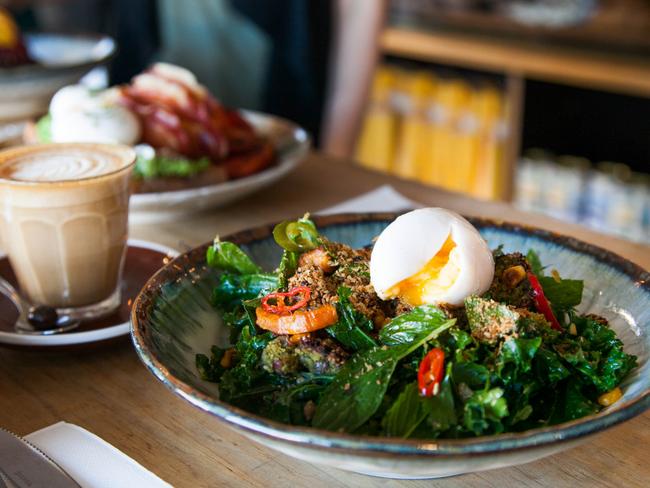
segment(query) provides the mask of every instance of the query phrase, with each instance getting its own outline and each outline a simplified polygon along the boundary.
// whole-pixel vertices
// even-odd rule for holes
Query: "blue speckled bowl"
[[[574,446],[593,435],[645,411],[650,405],[650,366],[648,360],[650,348],[650,274],[619,256],[580,241],[541,230],[484,220],[472,220],[492,248],[503,244],[506,251],[526,251],[531,248],[538,252],[544,264],[558,269],[564,277],[585,279],[585,291],[581,311],[595,313],[608,318],[624,343],[627,351],[639,356],[639,366],[623,384],[623,399],[599,414],[556,426],[518,433],[464,440],[407,440],[347,435],[277,423],[249,413],[220,401],[216,385],[201,380],[194,369],[194,355],[198,352],[207,353],[214,342],[225,346],[227,334],[218,314],[210,304],[210,294],[216,278],[215,272],[205,267],[204,257],[207,244],[178,257],[155,275],[136,299],[132,314],[132,338],[139,356],[153,374],[173,392],[254,440],[291,456],[311,462],[378,476],[401,478],[423,478],[447,476],[529,462]],[[347,214],[316,218],[317,227],[329,238],[356,247],[367,246],[396,215],[392,214]],[[271,237],[271,225],[223,237],[240,244],[256,261],[269,270],[277,265],[281,253]]]

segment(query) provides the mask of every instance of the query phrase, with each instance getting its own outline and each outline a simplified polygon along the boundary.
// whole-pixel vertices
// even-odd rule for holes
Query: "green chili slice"
[[[315,225],[312,221],[306,218],[303,218],[296,221],[284,221],[276,225],[273,231],[274,238],[277,244],[287,251],[296,252],[304,252],[316,248],[319,243],[319,235]]]

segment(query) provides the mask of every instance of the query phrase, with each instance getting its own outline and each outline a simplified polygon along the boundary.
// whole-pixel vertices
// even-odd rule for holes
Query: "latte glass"
[[[18,282],[22,299],[29,305],[46,305],[56,308],[59,313],[78,319],[93,318],[112,312],[120,304],[120,281],[126,247],[128,225],[129,181],[135,161],[135,151],[125,146],[94,144],[48,144],[14,148],[0,152],[0,244],[7,253]]]

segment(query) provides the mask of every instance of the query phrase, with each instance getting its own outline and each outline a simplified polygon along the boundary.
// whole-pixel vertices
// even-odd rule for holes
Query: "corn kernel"
[[[622,396],[621,388],[617,387],[612,390],[599,396],[598,399],[598,403],[602,406],[607,407],[613,404],[619,400]]]
[[[524,267],[520,265],[516,265],[505,269],[502,276],[504,281],[509,288],[513,288],[516,286],[525,278],[526,274]]]
[[[561,282],[561,278],[559,273],[557,269],[552,269],[551,271],[551,275],[555,282],[559,283]]]
[[[308,337],[310,333],[303,333],[299,334],[296,334],[292,335],[288,338],[290,343],[295,345],[301,342],[303,338]]]
[[[234,355],[235,351],[233,348],[229,348],[231,349],[226,350],[220,361],[220,364],[222,367],[227,369],[231,367],[232,363],[232,359]]]
[[[576,336],[577,334],[577,328],[575,323],[571,323],[569,326],[568,331],[570,335]]]

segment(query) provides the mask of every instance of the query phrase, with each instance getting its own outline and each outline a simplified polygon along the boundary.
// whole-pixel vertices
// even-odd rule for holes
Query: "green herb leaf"
[[[546,297],[551,304],[556,315],[560,315],[573,309],[581,303],[584,284],[583,280],[561,279],[557,282],[555,278],[540,276],[539,281]]]
[[[227,273],[223,273],[219,278],[219,282],[215,288],[213,294],[213,303],[222,310],[237,310],[237,306],[243,301],[253,299],[266,295],[274,290],[278,287],[279,281],[277,276],[272,274],[249,274],[243,275]]]
[[[599,409],[598,405],[587,397],[582,390],[582,386],[579,381],[572,378],[567,381],[564,391],[556,403],[554,410],[549,421],[550,424],[555,424],[580,418],[597,412]]]
[[[506,383],[518,376],[531,370],[533,359],[542,342],[541,336],[531,339],[515,338],[511,338],[505,341],[502,345],[496,363],[497,371],[501,378]]]
[[[346,287],[339,287],[338,292],[339,299],[336,306],[338,317],[337,323],[325,329],[327,333],[347,348],[355,351],[364,350],[376,346],[376,342],[366,332],[373,331],[373,326],[372,321],[356,310],[352,305],[350,301],[351,290]]]
[[[260,379],[269,375],[259,367],[261,353],[274,336],[269,332],[262,334],[256,334],[255,327],[248,327],[243,328],[235,347],[237,362],[235,366],[225,371],[221,377],[219,384],[220,397],[226,401],[233,401],[239,392],[248,390]]]
[[[431,328],[432,324],[438,324],[448,320],[447,315],[437,307],[430,305],[423,305],[413,309],[412,311],[398,316],[393,319],[380,330],[379,337],[382,343],[389,345],[407,344],[411,342]]]
[[[402,344],[392,347],[376,347],[356,354],[342,368],[323,394],[312,423],[316,427],[336,431],[352,432],[359,427],[373,415],[381,404],[394,370],[399,361],[454,324],[456,320],[446,320],[439,316],[438,320],[425,320],[426,325],[420,328],[422,334],[410,344]]]
[[[537,373],[540,378],[544,383],[554,385],[560,381],[570,376],[570,372],[564,365],[556,353],[542,346],[537,352],[535,361]]]
[[[208,266],[225,271],[238,274],[253,274],[261,272],[261,268],[255,264],[249,256],[235,244],[231,242],[215,240],[212,246],[207,249],[206,258]]]
[[[467,362],[456,362],[453,364],[452,375],[453,380],[456,385],[463,383],[472,389],[476,390],[484,388],[490,377],[490,373],[486,366],[469,361]]]
[[[431,397],[422,398],[424,409],[428,414],[427,423],[428,421],[436,432],[443,432],[456,425],[458,421],[456,412],[454,396],[450,380],[453,368],[453,363],[448,363],[445,376],[443,380],[440,384],[440,388],[437,394]]]
[[[279,288],[283,290],[287,288],[289,278],[294,275],[298,265],[298,261],[301,253],[284,250],[277,272],[279,279]]]
[[[225,370],[220,363],[225,353],[225,349],[222,349],[217,346],[212,346],[211,351],[211,358],[203,354],[197,354],[195,358],[195,364],[201,378],[204,380],[212,382],[218,382]]]
[[[490,433],[499,433],[503,431],[503,426],[500,420],[508,415],[508,407],[506,399],[503,396],[505,391],[500,388],[493,388],[488,390],[474,392],[464,406],[464,410],[463,421],[465,428],[477,435],[482,435]]]
[[[544,268],[541,263],[540,259],[536,252],[531,248],[526,255],[526,259],[530,266],[531,270],[538,278],[543,276],[543,272]]]
[[[408,438],[429,413],[423,407],[423,403],[419,394],[417,382],[407,385],[387,411],[382,421],[382,426],[386,435],[390,437],[395,437]]]

